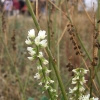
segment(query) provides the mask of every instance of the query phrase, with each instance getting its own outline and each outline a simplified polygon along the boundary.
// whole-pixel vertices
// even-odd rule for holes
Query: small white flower
[[[86,81],[84,77],[83,76],[81,81],[80,79],[80,83],[82,86],[85,82],[86,84],[87,79]]]
[[[56,92],[55,88],[53,92]]]
[[[49,83],[49,81],[46,81],[46,85],[50,84]]]
[[[93,98],[95,97],[91,98],[90,99],[90,94],[86,94],[88,95],[84,95],[79,98],[79,100],[99,100],[99,98]]]
[[[50,91],[53,92],[54,91],[51,87]]]
[[[58,97],[58,95],[55,96]]]
[[[40,74],[38,73],[36,73],[34,77],[35,78],[38,80],[39,78],[40,80]]]
[[[32,30],[28,31],[28,37],[30,38],[34,38],[35,36],[35,30],[34,29],[30,29]]]
[[[91,99],[95,100],[99,100],[99,98],[94,98],[94,97]]]
[[[73,89],[69,88],[69,93],[73,93],[74,92]]]
[[[49,63],[48,60],[44,59],[43,62],[44,65],[47,65]]]
[[[54,83],[54,81],[53,80],[49,80],[50,83]]]
[[[42,70],[42,68],[40,65],[38,66],[37,67],[38,70]]]
[[[79,89],[80,92],[83,92],[85,90],[84,87],[81,86]]]
[[[37,84],[41,86],[42,84],[42,82],[39,82],[41,83]]]
[[[84,69],[83,72],[85,74],[87,74],[88,70]]]
[[[31,45],[32,43],[30,39],[28,39],[30,38],[26,39],[25,43],[28,45]]]
[[[38,53],[40,54],[36,57],[43,58],[43,53],[41,52]]]
[[[79,76],[75,76],[72,80],[73,81],[79,80]]]
[[[73,91],[75,91],[79,88],[77,86],[73,88]]]
[[[31,61],[35,58],[32,57],[26,57]]]
[[[72,84],[76,84],[78,82],[74,80],[73,82],[72,80]]]
[[[42,30],[44,31],[40,30],[38,34],[38,37],[39,35],[40,39],[44,39],[47,35],[45,35],[46,33],[46,31]]]
[[[31,47],[27,47],[27,51],[28,50],[30,55],[33,56],[37,53],[32,49],[34,48]]]
[[[37,53],[33,50],[34,51],[29,52],[30,55],[33,56]]]
[[[27,47],[27,51],[31,52],[32,50],[33,52],[33,48],[31,47]]]
[[[47,40],[43,40],[40,42],[40,46],[44,48],[47,47]]]
[[[38,47],[40,43],[40,38],[37,36],[35,39],[35,43]]]
[[[46,72],[46,74],[48,74],[52,71],[47,69]]]
[[[46,84],[45,86],[44,86],[46,90],[50,87]]]
[[[79,100],[89,100],[90,94],[86,95],[84,95],[79,98]]]

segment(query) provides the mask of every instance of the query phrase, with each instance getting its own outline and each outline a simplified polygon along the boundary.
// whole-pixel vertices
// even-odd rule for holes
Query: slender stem
[[[51,93],[49,89],[48,90],[49,95],[51,99],[52,100],[53,100],[52,94]],[[44,71],[42,69],[43,76],[46,82],[46,76]],[[39,59],[39,62],[42,68],[43,68],[43,67],[41,59]]]
[[[46,49],[51,59],[52,64],[57,78],[59,83],[60,89],[61,87],[62,94],[64,98],[64,100],[68,100],[67,97],[64,85],[63,84],[61,78],[61,76],[56,66],[51,53],[49,49],[47,47]]]
[[[36,17],[38,20],[38,0],[36,0]]]
[[[32,17],[36,27],[39,32],[40,28],[40,27],[38,22],[33,11],[31,4],[29,0],[26,0],[27,5]]]
[[[91,87],[93,87],[92,76],[92,69],[90,69],[90,98],[92,98],[92,92],[93,88]]]
[[[53,100],[52,94],[51,93],[49,89],[48,88],[48,93],[51,99],[52,100]],[[42,73],[45,80],[46,82],[46,76],[44,70],[43,71],[42,69]],[[41,59],[39,57],[39,62],[42,68],[43,69],[43,65]],[[37,56],[39,52],[39,50],[38,45],[37,47],[36,45],[37,51]]]

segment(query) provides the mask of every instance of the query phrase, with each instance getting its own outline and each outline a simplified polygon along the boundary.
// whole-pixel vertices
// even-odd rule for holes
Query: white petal
[[[33,48],[31,47],[27,47],[27,51],[31,52],[32,50],[33,52]]]
[[[35,39],[35,43],[38,47],[40,43],[40,38],[37,36]]]
[[[38,66],[37,67],[38,70],[42,70],[42,68],[40,65]]]
[[[39,35],[40,39],[44,39],[46,37],[45,33],[46,35],[46,31],[42,30],[44,31],[40,30],[38,34],[38,37]]]
[[[41,52],[40,51],[38,57],[41,58],[43,58],[43,53]]]
[[[40,43],[40,44],[43,48],[47,47],[47,40],[42,40]]]
[[[34,29],[30,29],[32,30],[28,31],[28,37],[30,38],[34,38],[35,36],[35,30]]]
[[[34,78],[39,79],[40,79],[40,74],[38,73],[36,73],[34,77]]]
[[[47,69],[46,72],[46,74],[48,74],[52,71]]]
[[[32,57],[26,57],[31,61],[35,58]]]
[[[43,62],[44,65],[47,65],[49,63],[48,60],[44,59]]]
[[[25,43],[28,45],[31,45],[32,43],[30,39],[26,39]]]

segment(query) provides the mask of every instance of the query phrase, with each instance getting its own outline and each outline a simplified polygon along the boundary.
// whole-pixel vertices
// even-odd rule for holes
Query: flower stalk
[[[55,64],[54,60],[53,62],[53,57],[52,57],[48,47],[46,49],[50,58],[51,59],[54,70],[59,83],[60,88],[62,92],[62,94],[64,98],[64,100],[68,100],[67,97],[65,89],[60,76],[59,72],[56,67]],[[31,14],[36,27],[39,32],[40,28],[40,27],[37,20],[33,11],[29,0],[26,0],[27,5],[29,10]]]
[[[28,31],[28,35],[26,41],[24,42],[28,45],[30,45],[28,41],[32,41],[30,42],[34,45],[34,49],[33,47],[27,47],[28,52],[30,55],[31,56],[27,58],[32,61],[35,59],[38,60],[39,63],[37,67],[37,71],[39,71],[35,74],[34,78],[38,80],[42,80],[41,81],[38,85],[42,86],[44,83],[43,92],[47,90],[49,95],[51,99],[52,100],[56,100],[58,96],[56,93],[56,91],[52,86],[52,84],[55,82],[49,77],[49,73],[52,71],[50,70],[45,66],[49,63],[44,57],[42,51],[39,50],[46,48],[44,47],[47,47],[47,40],[45,39],[46,37],[47,36],[45,31],[40,30],[37,37],[36,35],[35,37],[35,33],[34,29],[30,29],[32,30]]]

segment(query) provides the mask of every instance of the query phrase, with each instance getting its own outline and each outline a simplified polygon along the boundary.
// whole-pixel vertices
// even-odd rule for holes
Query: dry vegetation
[[[41,94],[42,90],[42,88],[37,85],[37,81],[35,81],[33,77],[36,71],[35,64],[37,62],[31,62],[27,60],[28,53],[27,55],[25,40],[27,36],[27,31],[30,29],[35,28],[35,26],[30,16],[26,16],[14,17],[7,18],[3,13],[0,13],[0,100],[22,100],[22,98],[24,98],[23,100],[28,100],[29,97],[33,97],[36,100],[40,100],[44,95],[45,94]],[[47,30],[47,34],[48,32],[48,26],[50,30],[51,46],[52,51],[55,58],[57,58],[57,52],[59,52],[60,61],[60,65],[61,73],[63,81],[66,86],[66,90],[68,90],[69,85],[70,87],[71,80],[69,80],[69,76],[71,78],[72,73],[66,68],[66,64],[70,63],[75,67],[73,68],[80,67],[80,66],[85,67],[80,56],[75,55],[76,51],[73,48],[73,44],[71,43],[70,36],[67,30],[68,29],[67,25],[69,24],[68,20],[63,13],[55,8],[54,9],[52,13],[49,17],[51,18],[49,20],[47,15],[46,17],[43,16],[39,17],[39,21],[41,28],[42,29]],[[85,12],[80,12],[82,13],[77,12],[74,8],[74,6],[69,6],[72,20],[74,24],[77,29],[78,34],[79,34],[84,45],[90,56],[91,57],[92,57],[93,47],[93,33],[94,31],[93,26],[89,20]],[[96,69],[95,86],[93,84],[93,94],[97,96],[98,97],[100,97],[100,77],[99,79],[100,71],[100,67],[99,65]],[[85,56],[84,55],[85,63],[86,61],[88,67],[91,66],[91,63],[87,57],[82,47],[82,51]],[[62,9],[65,13],[66,10],[66,7],[67,6],[62,3]],[[92,20],[93,20],[94,15],[93,11],[92,13],[90,12],[89,14]],[[80,46],[80,43],[77,38],[77,42]],[[58,42],[59,47],[60,48],[56,47],[56,46]],[[91,77],[87,76],[86,76],[87,80]],[[59,38],[62,37],[61,39]]]

